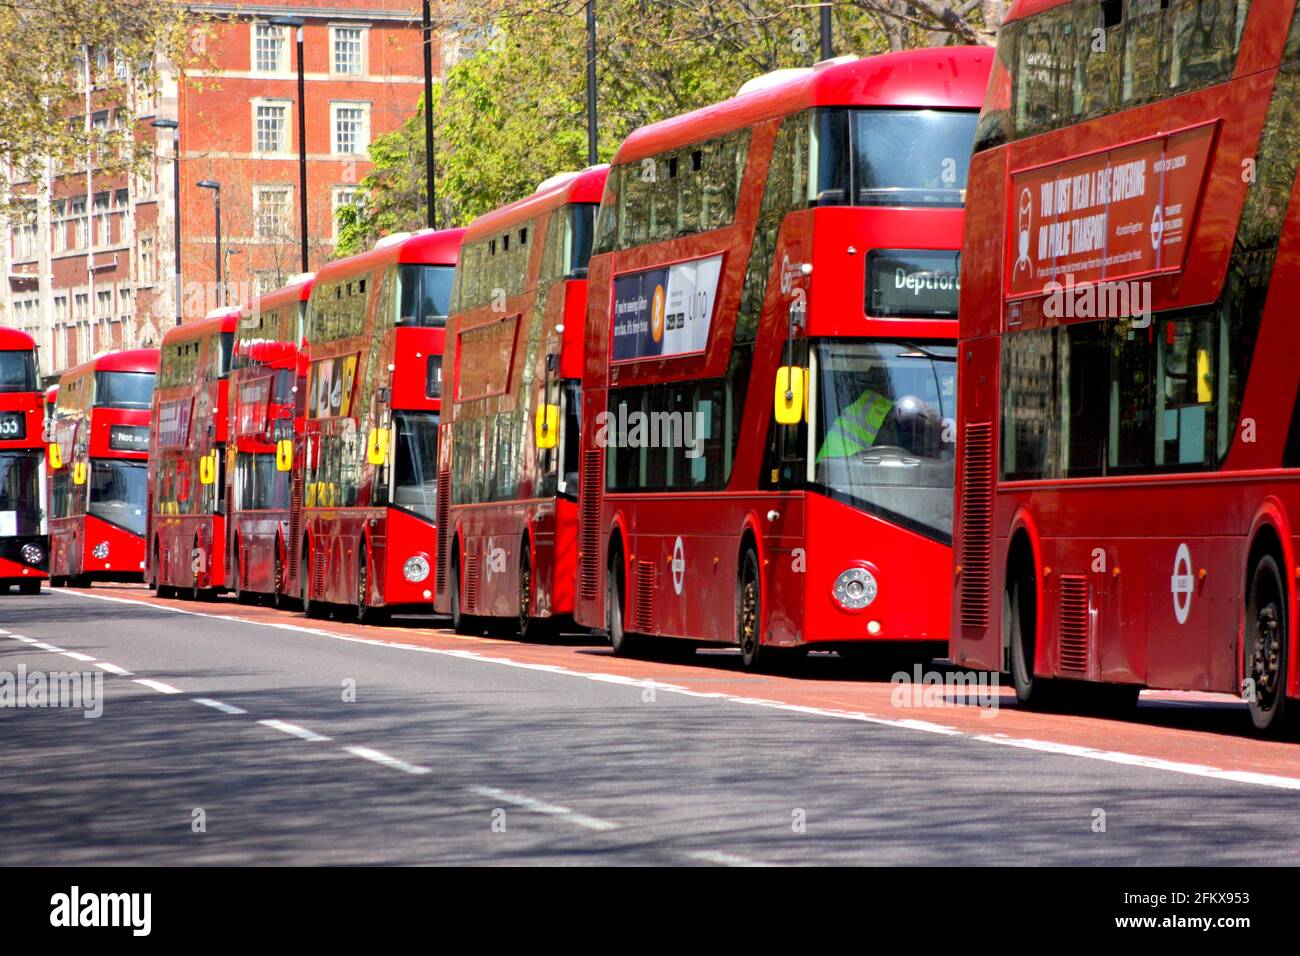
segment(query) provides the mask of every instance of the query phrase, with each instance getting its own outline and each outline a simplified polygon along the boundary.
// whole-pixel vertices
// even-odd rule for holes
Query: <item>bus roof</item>
[[[228,307],[222,309],[212,310],[205,319],[173,327],[167,330],[162,339],[163,346],[199,340],[219,332],[235,332],[241,310],[237,307]]]
[[[19,330],[8,328],[0,328],[0,350],[8,351],[31,350],[35,348],[35,341],[32,336]]]
[[[609,168],[608,164],[600,164],[578,171],[560,174],[547,179],[530,195],[487,213],[474,220],[465,231],[464,242],[470,242],[531,219],[539,214],[570,203],[600,203]]]
[[[59,388],[58,383],[50,386],[45,391],[44,396],[44,400],[47,404],[56,401]]]
[[[94,371],[150,372],[156,373],[159,361],[160,350],[156,348],[128,350],[110,353],[97,357],[65,371],[60,376],[60,382]]]
[[[316,281],[323,283],[370,272],[377,268],[399,263],[442,265],[456,265],[463,229],[421,230],[403,238],[387,237],[370,250],[342,259],[326,263],[315,275]]]
[[[1064,5],[1070,0],[1014,0],[1003,20],[1004,24],[1031,16],[1052,8]]]
[[[287,303],[304,302],[308,300],[315,278],[315,273],[305,273],[294,277],[287,285],[264,293],[254,297],[250,306],[241,309],[241,315],[248,316],[261,311],[275,309]]]
[[[738,95],[728,100],[640,128],[628,136],[616,154],[615,163],[632,162],[813,107],[853,107],[980,108],[984,98],[994,52],[990,46],[961,46],[918,49],[884,54],[845,62],[828,61],[788,80]]]

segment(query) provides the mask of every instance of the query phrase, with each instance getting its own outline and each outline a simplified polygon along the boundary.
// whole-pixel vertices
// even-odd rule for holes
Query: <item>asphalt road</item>
[[[0,707],[0,864],[946,864],[1237,864],[1300,863],[1300,744],[1261,744],[1233,734],[1239,714],[1224,715],[1174,702],[1127,723],[1005,712],[988,721],[966,712],[890,714],[878,707],[889,685],[856,677],[831,656],[792,677],[743,676],[731,655],[704,655],[693,664],[619,661],[593,641],[573,639],[539,647],[501,640],[455,638],[426,621],[379,629],[307,621],[299,615],[215,603],[157,602],[143,589],[97,588],[88,593],[45,590],[39,597],[0,596],[0,672],[85,670],[103,673],[103,716],[88,720],[79,710]]]

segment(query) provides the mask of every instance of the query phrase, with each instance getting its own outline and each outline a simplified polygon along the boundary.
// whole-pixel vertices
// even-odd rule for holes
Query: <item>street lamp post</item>
[[[430,5],[430,0],[423,0],[422,7],[423,60],[424,72],[424,126],[426,158],[427,227],[436,229],[435,181],[435,158],[433,132],[432,101],[432,31]]]
[[[587,53],[587,103],[588,165],[595,165],[598,161],[597,120],[596,28],[595,7],[595,0],[587,0],[586,9]]]
[[[182,300],[181,233],[180,211],[181,207],[180,188],[181,182],[180,171],[179,132],[179,121],[171,119],[157,119],[150,125],[160,129],[170,129],[172,133],[173,197],[174,298],[175,304],[175,324],[179,326],[182,322],[183,312]]]
[[[832,22],[832,9],[830,0],[824,0],[820,8],[820,58],[827,61],[833,57]]]
[[[304,34],[304,19],[300,17],[282,16],[270,18],[269,23],[276,26],[293,27],[296,31],[298,139],[299,143],[299,190],[301,257],[301,273],[309,272],[308,241],[307,172],[306,152],[305,95],[305,79],[303,54]]]
[[[196,185],[201,188],[213,190],[214,196],[215,230],[215,262],[217,293],[220,306],[225,304],[223,277],[222,241],[221,224],[221,184],[214,180],[199,180]]]

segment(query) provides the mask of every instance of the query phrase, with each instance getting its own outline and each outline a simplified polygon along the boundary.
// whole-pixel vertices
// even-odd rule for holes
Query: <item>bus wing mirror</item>
[[[49,466],[51,470],[60,470],[63,466],[63,462],[60,445],[56,441],[48,445],[47,455]]]
[[[798,366],[781,366],[777,371],[774,396],[775,419],[778,424],[787,425],[797,425],[803,420],[807,387],[807,370]]]
[[[552,449],[558,445],[558,438],[559,406],[555,404],[544,404],[538,408],[536,417],[535,430],[535,444],[537,449]]]
[[[276,466],[278,471],[282,472],[286,472],[291,470],[293,462],[293,442],[289,439],[281,439],[277,442],[276,449]]]
[[[201,457],[199,461],[199,474],[200,482],[204,485],[211,485],[215,483],[216,477],[217,465],[216,450]]]
[[[372,427],[369,434],[367,453],[367,460],[369,464],[377,466],[383,465],[387,458],[389,443],[389,430],[384,428]]]
[[[85,484],[87,476],[87,466],[85,462],[76,462],[73,467],[73,478],[74,484],[79,485]]]

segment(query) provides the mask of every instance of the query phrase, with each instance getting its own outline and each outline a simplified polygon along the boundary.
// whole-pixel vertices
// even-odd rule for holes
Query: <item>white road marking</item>
[[[367,760],[414,775],[423,775],[431,772],[429,768],[411,764],[377,750],[371,748],[356,746],[348,746],[343,748],[347,752]]]
[[[718,865],[732,867],[765,867],[771,864],[760,863],[737,855],[714,851],[696,851],[685,854],[689,858]]]
[[[542,814],[556,816],[576,825],[598,831],[617,830],[621,824],[585,815],[566,807],[535,800],[529,797],[490,787],[475,786],[470,788],[474,792],[492,800],[513,805],[525,810]]]
[[[99,661],[94,663],[96,667],[109,673],[119,676],[129,676],[133,673],[112,663]]]
[[[4,629],[0,629],[0,636],[7,635],[11,634],[10,633],[10,632]]]
[[[677,695],[767,708],[801,714],[847,720],[1063,755],[1230,782],[1290,790],[1300,790],[1300,778],[1245,771],[1231,771],[1206,765],[1168,761],[1148,756],[1019,738],[972,733],[948,726],[907,718],[887,718],[863,712],[797,705],[757,698],[697,691],[653,679],[640,679],[600,673],[589,673],[557,665],[534,664],[462,649],[433,648],[353,636],[285,622],[256,620],[152,604],[139,600],[63,589],[51,593],[134,605],[228,622],[233,620],[246,624],[397,651],[401,650],[453,657],[477,662],[537,671],[604,683],[615,683]]]
[[[63,655],[75,660],[83,662],[94,662],[95,658],[89,655],[83,653],[72,651],[63,651]]]
[[[151,679],[137,678],[134,682],[154,690],[160,693],[170,695],[183,693],[183,691],[165,683]]]
[[[20,635],[10,635],[12,639],[29,645],[34,645],[38,643],[36,639]]]
[[[31,646],[46,652],[61,654],[65,652],[64,649],[41,641],[31,641]]]
[[[258,720],[258,723],[289,735],[313,742],[325,742],[331,740],[331,738],[317,733],[301,726],[276,719]]]
[[[209,698],[201,697],[196,698],[192,698],[193,702],[216,710],[226,714],[235,715],[242,715],[248,712],[233,705],[227,704],[221,701]]]

